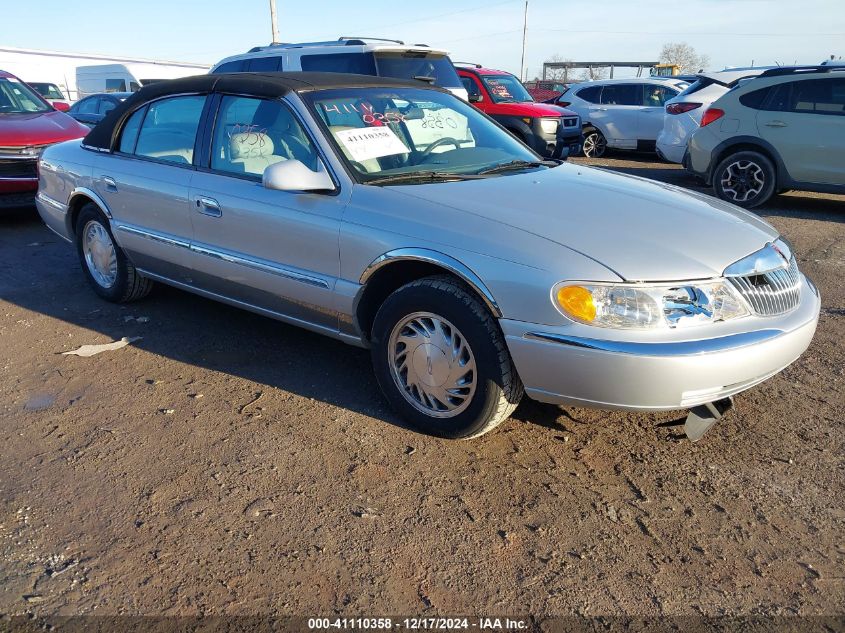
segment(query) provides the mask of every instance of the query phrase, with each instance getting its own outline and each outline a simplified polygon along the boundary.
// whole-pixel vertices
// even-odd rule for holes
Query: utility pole
[[[524,25],[523,31],[522,50],[520,73],[520,80],[525,80],[526,78],[524,74],[525,70],[525,52],[526,44],[527,26],[528,4],[528,0],[525,0]]]
[[[276,13],[276,4],[275,0],[270,0],[270,11],[272,34],[272,41],[271,43],[275,44],[279,43],[279,36]]]

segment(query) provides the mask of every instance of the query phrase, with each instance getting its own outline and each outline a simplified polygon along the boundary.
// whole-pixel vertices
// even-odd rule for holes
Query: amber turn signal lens
[[[566,313],[579,320],[587,322],[593,321],[596,317],[596,307],[591,292],[586,288],[579,286],[567,286],[559,289],[557,293],[557,300],[559,305]]]

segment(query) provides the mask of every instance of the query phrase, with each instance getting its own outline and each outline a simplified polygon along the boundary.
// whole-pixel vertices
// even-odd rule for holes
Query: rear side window
[[[419,79],[430,82],[437,86],[447,88],[461,88],[462,84],[450,59],[444,56],[435,56],[424,53],[406,52],[404,53],[381,53],[376,55],[376,62],[379,76],[390,77],[401,79]]]
[[[679,96],[684,96],[693,94],[713,84],[715,82],[712,80],[703,78],[699,78],[688,86],[681,92]]]
[[[617,84],[613,85],[604,85],[601,97],[601,104],[627,106],[636,106],[642,104],[642,94],[641,85],[637,84]]]
[[[281,70],[282,62],[282,57],[257,57],[250,59],[246,67],[249,72],[275,72]]]
[[[792,85],[791,97],[788,104],[788,109],[793,112],[802,113],[822,114],[845,115],[845,79],[815,79],[796,82]]]
[[[576,94],[579,98],[590,103],[599,103],[602,87],[603,86],[591,86],[578,91]]]
[[[767,87],[739,96],[739,100],[741,104],[747,107],[758,110],[762,109],[762,105],[766,100],[771,88]]]
[[[648,85],[643,85],[643,105],[651,107],[663,107],[666,101],[679,95],[677,91],[666,86],[658,85]]]
[[[300,62],[302,71],[348,73],[368,75],[377,75],[374,60],[372,53],[339,53],[337,54],[324,54],[302,55]]]
[[[226,73],[243,72],[245,68],[245,60],[234,60],[220,65],[212,72],[216,73]]]
[[[98,104],[100,99],[97,97],[92,97],[85,99],[78,103],[76,111],[80,114],[96,114],[98,109]]]
[[[192,163],[197,131],[205,102],[205,96],[170,97],[153,103],[149,106],[138,137],[135,154],[166,162],[187,165]]]
[[[99,114],[105,115],[116,107],[116,103],[108,99],[101,99],[98,110]]]
[[[123,128],[121,133],[120,142],[118,150],[123,153],[134,153],[139,130],[147,108],[141,108],[130,116]]]

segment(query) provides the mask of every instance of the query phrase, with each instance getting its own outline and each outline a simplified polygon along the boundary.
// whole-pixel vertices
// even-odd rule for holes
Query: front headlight
[[[744,302],[729,284],[723,281],[688,284],[632,285],[578,284],[563,282],[553,287],[553,302],[562,314],[578,322],[601,327],[628,329],[672,328],[698,325],[742,317],[750,314]]]
[[[544,118],[540,120],[540,125],[543,132],[544,133],[549,135],[556,134],[557,130],[558,130],[559,120],[558,118]]]

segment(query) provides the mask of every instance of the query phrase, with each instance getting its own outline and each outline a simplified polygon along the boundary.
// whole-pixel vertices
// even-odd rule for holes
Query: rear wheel
[[[95,204],[89,203],[82,208],[76,223],[76,237],[77,251],[83,271],[90,285],[99,296],[109,301],[121,303],[140,299],[149,293],[153,285],[152,281],[141,276],[116,243],[110,229],[108,220]]]
[[[713,174],[713,187],[717,196],[724,200],[746,208],[752,208],[764,203],[774,194],[776,185],[776,171],[772,161],[759,152],[751,151],[741,151],[727,157],[718,164]]]
[[[372,359],[379,385],[394,409],[413,426],[422,432],[448,438],[469,438],[481,435],[493,429],[511,414],[521,399],[523,389],[495,319],[468,288],[453,278],[446,276],[424,278],[407,284],[388,297],[377,313],[372,330]]]
[[[601,132],[595,128],[587,128],[584,132],[583,148],[582,150],[585,157],[592,158],[600,158],[605,154],[607,146],[607,141]]]

